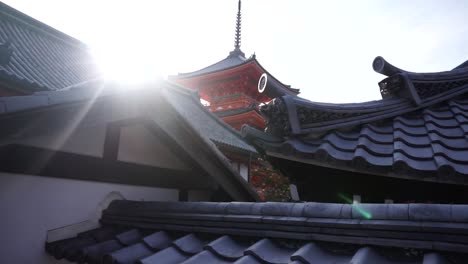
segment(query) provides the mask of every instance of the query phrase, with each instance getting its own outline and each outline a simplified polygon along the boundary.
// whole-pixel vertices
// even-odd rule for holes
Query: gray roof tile
[[[138,241],[142,238],[142,235],[138,229],[132,229],[130,230],[116,235],[116,239],[122,244],[125,245],[129,245],[133,244]]]
[[[336,254],[332,252],[328,252],[318,246],[314,243],[308,243],[302,247],[291,255],[291,260],[297,260],[301,263],[308,263],[313,264],[311,263],[334,264],[341,264],[349,263],[353,255]]]
[[[141,259],[139,262],[143,264],[171,264],[180,263],[186,260],[189,256],[184,254],[174,247],[169,247],[167,248],[162,250],[148,257]]]
[[[11,51],[11,56],[6,64],[0,64],[0,74],[5,80],[9,80],[20,86],[24,90],[31,92],[42,90],[59,90],[96,77],[98,73],[94,64],[88,48],[79,41],[56,30],[0,2],[0,12],[2,15],[0,22],[0,43],[9,43],[9,48]]]
[[[458,264],[467,262],[468,223],[465,205],[409,204],[357,204],[349,205],[309,203],[256,203],[258,210],[234,210],[235,215],[218,210],[215,203],[205,203],[187,202],[175,207],[175,202],[149,202],[113,201],[109,209],[104,211],[101,221],[108,229],[112,223],[130,227],[139,227],[141,223],[141,210],[152,212],[150,217],[145,215],[144,230],[156,228],[164,231],[154,232],[147,236],[136,236],[145,232],[134,229],[120,233],[104,232],[99,236],[96,230],[81,234],[77,237],[51,243],[46,246],[48,252],[59,258],[65,257],[72,261],[87,261],[91,263],[99,263],[103,260],[119,263],[132,263],[139,258],[138,263],[323,263],[361,263],[384,264],[409,263],[443,263],[448,260]],[[195,216],[217,214],[223,216],[212,222],[200,222]],[[263,221],[253,222],[233,221],[229,216],[248,217],[259,217]],[[124,245],[116,241],[115,237],[130,237],[131,244]],[[172,208],[173,218],[166,220],[164,208]],[[359,210],[365,211],[373,217],[368,219],[360,214]],[[243,208],[241,203],[232,203],[235,208]],[[92,237],[99,237],[108,241],[98,242]],[[246,208],[251,208],[253,203],[245,203]],[[118,214],[118,219],[111,218],[113,214]],[[271,206],[276,206],[279,210],[272,210]]]
[[[341,215],[344,204],[332,204],[316,203],[310,202],[312,203],[307,203],[305,204],[303,214],[307,217],[331,218],[341,218],[342,214]]]
[[[290,257],[295,250],[281,247],[277,245],[270,239],[262,239],[245,250],[245,254],[254,256],[258,259],[265,263],[278,264],[287,263],[290,261]]]
[[[225,258],[225,259],[236,260],[242,257],[246,248],[248,249],[249,243],[238,241],[234,239],[229,236],[225,235],[226,236],[222,236],[206,245],[204,248],[216,254]]]
[[[144,243],[135,243],[137,244],[130,245],[121,249],[114,251],[111,253],[104,256],[103,261],[105,263],[133,264],[137,259],[144,258],[148,256],[153,255],[153,251],[148,248]]]
[[[384,100],[353,104],[329,104],[313,102],[289,95],[276,98],[270,103],[262,107],[261,111],[268,121],[267,133],[262,133],[248,127],[243,128],[243,134],[267,154],[279,158],[302,162],[364,173],[419,180],[466,184],[468,176],[468,120],[468,67],[454,71],[421,74],[405,71],[392,66],[379,57],[375,60],[378,65],[385,65],[389,69],[374,68],[380,73],[405,78],[401,73],[406,74],[416,90],[409,93],[399,92],[409,88],[402,84],[391,91],[385,90],[387,78],[379,84]]]
[[[159,231],[152,234],[143,238],[144,243],[150,248],[153,250],[160,250],[165,248],[169,246],[172,241],[171,237],[167,232],[163,231]]]
[[[103,258],[105,254],[113,252],[123,248],[123,245],[118,242],[117,240],[113,239],[109,240],[86,247],[80,250],[81,259],[89,263],[101,263],[102,259]]]
[[[173,241],[173,245],[178,249],[184,253],[187,254],[192,255],[201,252],[205,243],[194,235],[195,234],[190,234]]]
[[[250,255],[247,255],[240,258],[240,259],[233,263],[236,264],[262,264],[262,262],[254,257]]]
[[[231,261],[227,260],[224,259],[209,251],[205,250],[201,252],[184,261],[183,264],[191,264],[208,263],[221,264],[228,263],[232,263]]]
[[[173,90],[169,92],[165,92],[166,98],[183,117],[196,131],[205,136],[214,142],[219,143],[246,151],[256,153],[256,150],[242,139],[240,134],[228,125],[226,124],[202,106],[197,96],[185,89],[179,87],[179,92]]]

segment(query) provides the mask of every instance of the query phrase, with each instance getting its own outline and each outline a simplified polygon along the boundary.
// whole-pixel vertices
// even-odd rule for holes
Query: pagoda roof
[[[247,59],[242,51],[238,50],[234,50],[224,59],[210,65],[204,68],[192,72],[184,73],[180,73],[174,78],[188,78],[206,74],[220,71],[232,68],[243,64],[251,60],[251,58]]]
[[[97,72],[88,49],[82,42],[20,12],[0,2],[0,76],[7,88],[26,92],[30,92],[62,89],[97,77]]]
[[[295,95],[299,94],[300,90],[292,87],[281,82],[268,72],[257,60],[255,55],[250,56],[249,58],[245,58],[244,53],[239,50],[234,50],[224,59],[202,69],[193,72],[183,73],[179,73],[178,75],[170,76],[171,79],[184,79],[197,78],[205,75],[209,75],[237,68],[249,64],[253,64],[260,69],[260,71],[267,74],[272,80],[274,84],[269,86],[267,93],[271,94],[276,97],[277,96],[287,95],[288,94]]]
[[[213,112],[216,116],[220,117],[224,117],[237,115],[245,113],[251,112],[251,111],[259,113],[256,106],[255,105],[252,105],[248,106],[239,108]]]
[[[378,72],[388,76],[379,85],[383,100],[352,104],[335,104],[319,103],[292,96],[284,96],[275,99],[260,110],[266,118],[268,125],[266,133],[245,126],[242,132],[264,152],[270,156],[320,166],[393,177],[468,185],[468,68],[466,63],[450,71],[433,73],[417,73],[405,71],[393,66],[378,56],[374,61],[373,67]]]

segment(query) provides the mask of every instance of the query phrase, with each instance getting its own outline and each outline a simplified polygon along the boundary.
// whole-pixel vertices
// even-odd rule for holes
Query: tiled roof
[[[184,88],[178,87],[174,85],[172,89],[164,93],[167,99],[183,117],[190,124],[202,135],[206,136],[214,142],[236,148],[251,153],[257,153],[254,147],[245,141],[240,134],[240,133],[235,130],[213,114],[200,103],[200,99],[197,94],[197,93]]]
[[[255,54],[250,57],[246,59],[243,52],[239,50],[235,50],[230,52],[229,56],[222,60],[202,69],[193,72],[185,73],[180,73],[174,76],[170,76],[170,78],[175,80],[180,79],[187,79],[205,75],[208,74],[222,71],[227,70],[251,63],[255,64],[265,76],[265,84],[267,87],[265,92],[268,96],[273,97],[280,96],[288,94],[293,95],[297,95],[300,91],[299,89],[293,88],[289,85],[283,84],[267,71],[257,60]]]
[[[171,103],[182,118],[203,136],[210,140],[248,152],[256,153],[255,148],[245,141],[237,131],[233,129],[205,108],[200,102],[199,98],[195,92],[189,90],[167,82],[162,82],[156,85],[162,91],[162,95],[165,96],[167,101]],[[112,84],[103,84],[102,82],[94,81],[92,82],[84,83],[63,91],[53,91],[39,92],[32,95],[0,98],[0,114],[12,113],[25,110],[70,103],[121,93],[129,90],[118,85]]]
[[[400,177],[444,182],[468,184],[468,96],[468,68],[460,68],[447,72],[424,74],[406,72],[388,64],[379,56],[373,64],[376,68],[384,63],[383,70],[375,69],[391,76],[379,83],[384,100],[354,104],[328,104],[311,102],[297,97],[287,96],[276,99],[268,105],[262,108],[262,113],[267,117],[268,127],[267,134],[245,127],[243,133],[261,148],[271,154],[276,153],[287,159],[298,160],[307,160],[315,164],[363,171]]]
[[[194,92],[162,80],[161,82],[146,84],[139,87],[134,86],[130,89],[125,84],[123,87],[113,83],[91,82],[70,89],[58,91],[39,92],[32,95],[5,97],[0,98],[0,118],[2,125],[1,135],[5,138],[12,138],[19,132],[33,136],[45,130],[59,132],[69,125],[69,121],[80,115],[80,120],[89,118],[100,124],[117,120],[133,120],[139,122],[150,130],[154,128],[155,135],[167,138],[167,146],[175,146],[177,155],[186,155],[184,159],[194,165],[194,172],[200,171],[211,177],[201,183],[213,186],[220,185],[235,199],[249,201],[259,199],[255,192],[238,172],[233,169],[225,155],[216,147],[216,143],[222,143],[224,150],[242,151],[255,155],[256,150],[242,138],[240,134],[211,113],[201,104],[199,99]],[[162,179],[162,185],[169,183],[175,179],[167,180]],[[189,181],[193,180],[189,172],[185,178]],[[41,122],[30,122],[36,120],[40,116]],[[49,175],[49,170],[43,175]]]
[[[206,67],[196,71],[187,73],[179,73],[177,77],[187,78],[197,76],[214,72],[231,68],[242,64],[251,60],[246,58],[245,59],[245,55],[242,51],[238,50],[234,50],[224,59]]]
[[[257,112],[259,114],[258,108],[255,104],[251,104],[251,105],[243,107],[241,107],[233,109],[223,110],[219,110],[215,112],[213,112],[216,116],[221,117],[225,117],[237,115],[253,111]]]
[[[75,237],[46,244],[47,252],[59,259],[65,258],[71,261],[93,263],[296,263],[426,263],[464,263],[468,261],[467,249],[468,235],[467,228],[466,205],[378,204],[353,205],[309,203],[231,203],[183,202],[148,202],[114,201],[103,213],[101,221],[104,227],[79,234]],[[361,210],[373,216],[371,220],[363,217]]]
[[[86,46],[77,40],[58,31],[0,2],[0,45],[3,46],[0,50],[0,78],[18,86],[22,90],[30,92],[45,90],[57,90],[86,81],[96,77],[97,73],[88,50]]]

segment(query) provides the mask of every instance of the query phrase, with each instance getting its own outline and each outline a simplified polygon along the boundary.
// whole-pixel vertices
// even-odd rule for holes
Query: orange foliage
[[[274,169],[272,167],[269,163],[259,157],[257,160],[252,163],[251,175],[250,179],[250,183],[255,189],[260,197],[263,201],[290,201],[289,180]]]

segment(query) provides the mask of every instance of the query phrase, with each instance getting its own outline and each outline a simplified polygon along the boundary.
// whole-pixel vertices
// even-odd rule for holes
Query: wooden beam
[[[212,186],[209,179],[203,179],[203,175],[199,175],[191,171],[187,171],[143,165],[119,161],[105,160],[100,158],[77,154],[70,153],[23,145],[12,144],[6,146],[0,147],[0,171],[12,173],[53,177],[69,179],[89,180],[94,181],[167,188],[186,189],[210,189]]]
[[[109,161],[116,161],[118,157],[119,149],[121,126],[122,125],[117,125],[114,123],[112,123],[107,125],[106,133],[103,152],[103,159]]]

